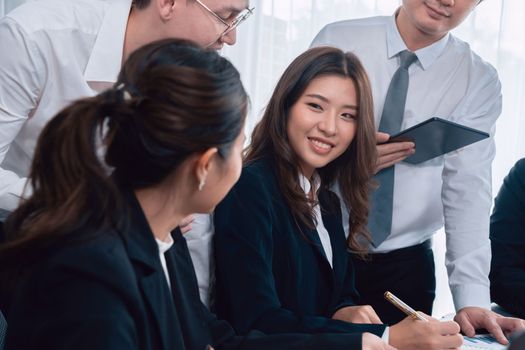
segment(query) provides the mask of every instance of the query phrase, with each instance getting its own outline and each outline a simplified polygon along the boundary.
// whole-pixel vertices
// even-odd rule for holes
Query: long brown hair
[[[370,85],[367,75],[358,58],[353,53],[345,53],[337,48],[327,47],[317,47],[309,50],[297,57],[286,70],[280,79],[266,108],[262,119],[256,126],[252,134],[251,144],[246,151],[245,162],[247,163],[270,156],[277,176],[280,189],[297,222],[306,227],[315,228],[315,219],[312,204],[306,197],[300,185],[297,174],[300,170],[296,155],[290,145],[286,131],[290,109],[298,100],[312,80],[320,76],[330,75],[351,78],[355,85],[359,107],[357,119],[358,125],[356,135],[349,147],[342,155],[318,171],[321,178],[321,186],[328,188],[338,180],[343,201],[351,212],[349,223],[350,229],[347,242],[351,249],[362,252],[364,248],[358,243],[357,236],[362,235],[368,239],[369,235],[366,227],[369,208],[368,197],[371,186],[371,181],[376,160],[375,133],[372,97]]]
[[[212,51],[204,50],[186,41],[170,39],[146,45],[133,53],[123,67],[115,87],[97,96],[77,101],[56,115],[43,130],[39,138],[29,176],[33,192],[9,218],[6,224],[7,242],[0,250],[0,266],[10,263],[14,267],[34,261],[47,250],[67,243],[77,228],[96,228],[119,226],[121,201],[116,183],[125,183],[132,189],[146,188],[158,184],[172,174],[183,161],[193,154],[217,147],[222,158],[228,157],[231,147],[242,129],[247,109],[247,96],[237,71],[229,61]],[[99,153],[104,153],[104,163]]]

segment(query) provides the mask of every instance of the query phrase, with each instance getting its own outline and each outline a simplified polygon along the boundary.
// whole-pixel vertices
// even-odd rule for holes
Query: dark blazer
[[[490,277],[492,300],[515,315],[525,319],[525,158],[517,162],[506,177],[495,201],[493,213],[491,217],[490,236],[492,248],[492,256]]]
[[[200,301],[196,279],[186,243],[178,229],[173,232],[174,246],[165,254],[171,285],[169,290],[159,258],[158,247],[140,206],[131,191],[124,191],[129,205],[129,215],[124,229],[114,230],[110,229],[99,232],[87,229],[74,232],[77,242],[53,251],[46,259],[42,259],[29,276],[18,287],[8,309],[7,318],[9,324],[6,349],[54,349],[163,350],[186,349],[205,350],[209,343],[216,349],[318,349],[325,348],[338,349],[361,348],[361,337],[354,335],[344,337],[329,335],[308,336],[300,335],[266,336],[254,331],[245,337],[235,336],[233,329],[224,321],[217,320]]]
[[[347,246],[341,222],[340,206],[335,194],[324,189],[320,190],[319,197],[324,225],[329,233],[333,252],[333,270],[327,260],[316,230],[304,228],[300,231],[278,187],[277,180],[269,160],[261,160],[244,167],[239,181],[216,209],[214,216],[215,232],[214,240],[216,269],[216,297],[215,306],[218,316],[227,320],[240,332],[244,333],[251,329],[257,329],[267,333],[297,332],[308,333],[337,332],[347,333],[368,331],[381,336],[386,326],[381,325],[359,325],[331,319],[332,315],[341,307],[353,305],[356,294],[353,278],[353,265],[346,248]]]

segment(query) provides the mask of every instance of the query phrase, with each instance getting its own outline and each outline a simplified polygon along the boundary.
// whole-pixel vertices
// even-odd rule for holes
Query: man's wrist
[[[462,309],[466,307],[479,307],[491,310],[490,309],[491,307],[490,295],[490,291],[488,287],[480,285],[463,285],[452,288],[452,294],[455,307],[456,311],[460,311]]]

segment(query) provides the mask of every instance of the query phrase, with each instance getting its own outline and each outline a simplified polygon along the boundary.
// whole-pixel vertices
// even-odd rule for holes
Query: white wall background
[[[338,20],[378,15],[391,15],[400,4],[401,0],[251,0],[251,4],[256,7],[255,15],[238,29],[238,45],[224,49],[224,54],[231,59],[241,72],[243,80],[252,100],[252,108],[247,127],[248,135],[259,118],[263,109],[278,78],[292,59],[307,48],[315,35],[325,24]],[[503,112],[497,123],[496,143],[497,151],[493,169],[493,193],[496,195],[504,176],[519,158],[525,157],[525,24],[523,20],[525,12],[525,0],[485,0],[454,33],[464,40],[468,41],[476,52],[496,67],[500,75],[503,87]],[[444,263],[445,234],[439,232],[434,242],[438,283],[438,294],[435,306],[434,314],[438,316],[454,311],[448,287]],[[0,17],[24,1],[25,0],[0,0]],[[0,45],[0,52],[5,49]]]

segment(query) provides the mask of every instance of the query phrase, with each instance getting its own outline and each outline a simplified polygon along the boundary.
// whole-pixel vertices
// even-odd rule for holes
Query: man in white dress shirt
[[[44,125],[59,111],[73,100],[93,95],[111,86],[115,82],[122,63],[133,50],[150,42],[166,38],[178,38],[191,40],[203,46],[219,49],[225,44],[232,45],[236,40],[235,27],[251,13],[248,9],[249,0],[134,0],[56,0],[43,0],[25,4],[17,8],[0,20],[0,42],[2,46],[0,57],[0,218],[17,207],[27,181],[27,177],[37,139]]]
[[[432,117],[437,116],[490,133],[490,138],[446,155],[417,165],[401,162],[414,152],[414,144],[408,142],[379,145],[388,139],[388,134],[378,133],[378,171],[395,165],[394,190],[391,229],[386,239],[376,246],[370,246],[370,261],[357,260],[356,283],[364,304],[371,304],[386,323],[396,322],[403,316],[384,300],[383,293],[388,289],[415,308],[430,314],[435,293],[435,273],[430,241],[432,235],[444,225],[447,238],[446,264],[449,276],[449,283],[457,312],[455,319],[466,335],[473,335],[475,328],[486,328],[502,343],[507,343],[502,332],[523,327],[522,320],[504,318],[490,311],[490,301],[488,276],[490,267],[489,214],[492,199],[491,190],[491,165],[495,152],[494,139],[495,123],[501,111],[501,87],[496,70],[474,53],[466,43],[451,35],[449,31],[461,23],[480,1],[472,0],[403,0],[402,6],[390,17],[376,17],[332,23],[323,28],[313,41],[312,46],[331,45],[357,54],[362,61],[370,77],[374,97],[376,125],[379,125],[388,88],[393,75],[400,65],[399,53],[406,50],[415,53],[417,60],[408,68],[409,82],[401,130]],[[348,233],[348,209],[343,222]]]

